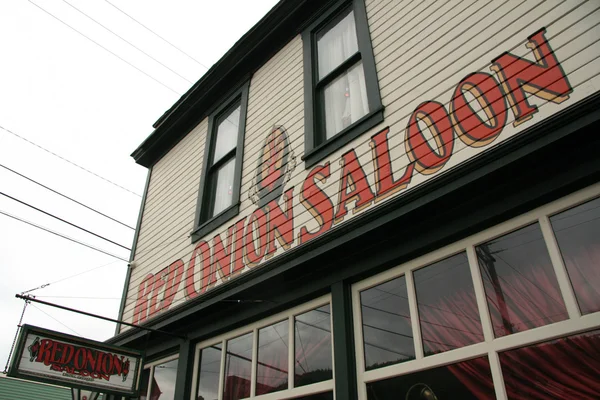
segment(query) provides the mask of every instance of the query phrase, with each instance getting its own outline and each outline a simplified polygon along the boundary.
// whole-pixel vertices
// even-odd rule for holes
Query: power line
[[[75,203],[102,216],[130,229],[135,230],[135,228],[128,225],[99,211],[78,201],[55,190],[38,182],[33,179],[26,176],[10,168],[0,164],[0,168],[1,167],[13,173],[54,193]]]
[[[132,20],[157,37],[189,58],[193,61],[200,65],[208,70],[209,68],[204,64],[199,61],[164,38],[145,25],[140,22],[133,17],[116,6],[109,1],[105,0],[106,4],[107,3]]]
[[[127,250],[132,250],[127,247],[105,237],[101,235],[95,233],[78,225],[77,225],[66,220],[53,214],[41,209],[21,200],[2,192],[0,192],[0,195],[4,196],[10,199],[44,214],[49,216],[85,232],[108,242],[123,248]]]
[[[71,328],[52,316],[38,307],[33,304],[30,305],[47,316],[57,322],[64,327],[68,329],[74,333],[78,336],[82,337],[84,336],[80,334]]]
[[[34,223],[20,218],[0,210],[0,214],[4,215],[8,217],[19,221],[47,232],[68,240],[97,251],[104,254],[126,262],[128,262],[128,260],[119,256],[113,254],[90,245],[67,236],[54,231],[48,228],[38,225]]]
[[[69,160],[51,151],[16,133],[0,125],[0,129],[1,129],[38,148],[66,162],[92,175],[113,185],[119,188],[137,196],[142,197],[141,195],[128,189],[97,174]]]
[[[104,25],[67,1],[65,0],[61,0],[65,3],[92,21],[123,41],[131,46],[162,66],[178,76],[186,81],[191,84],[193,84],[193,82],[189,80],[185,77],[169,67],[163,63],[146,52],[127,40]]]
[[[174,93],[180,96],[182,95],[179,92],[155,78],[141,69],[131,63],[118,55],[104,46],[97,42],[62,20],[35,3],[30,0],[28,0],[31,4],[35,6],[44,12],[60,22],[87,39],[111,54],[135,69],[153,80]]]

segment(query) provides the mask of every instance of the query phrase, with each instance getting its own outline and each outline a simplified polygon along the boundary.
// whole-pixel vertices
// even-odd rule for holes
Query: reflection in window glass
[[[567,270],[582,314],[600,311],[600,199],[596,199],[554,216],[550,219]]]
[[[150,398],[153,400],[173,400],[174,396],[176,379],[178,364],[178,360],[177,359],[158,365],[154,367],[154,375],[151,389]]]
[[[259,330],[258,343],[257,382],[256,389],[256,395],[271,393],[288,388],[288,340],[289,322],[286,320],[273,325],[263,328]]]
[[[200,363],[198,383],[197,400],[215,400],[218,398],[218,394],[221,360],[221,344],[215,345],[202,349],[200,353]]]
[[[365,369],[368,370],[413,359],[415,355],[413,338],[405,277],[400,277],[363,291],[360,293],[365,357]]]
[[[218,161],[231,150],[236,147],[239,129],[240,109],[240,105],[224,117],[220,119],[219,125],[217,131],[217,135],[212,165]]]
[[[369,112],[368,102],[364,72],[362,62],[359,62],[343,73],[324,88],[324,97],[325,125],[326,139],[329,139],[364,116]]]
[[[543,237],[539,225],[536,223],[478,246],[476,250],[495,335],[499,337],[560,321],[568,317]]]
[[[483,334],[471,276],[466,254],[464,252],[415,271],[414,277],[424,354],[429,355],[454,349],[483,341]]]
[[[225,379],[223,400],[238,400],[250,396],[251,370],[251,366],[253,342],[253,334],[251,332],[247,334],[227,341],[226,350],[225,375]]]
[[[296,356],[295,365],[295,377],[294,386],[296,387],[332,379],[332,350],[330,308],[329,304],[295,317],[295,352]]]
[[[432,399],[445,400],[473,400],[496,399],[495,395],[492,377],[487,357],[481,357],[476,359],[396,377],[367,384],[367,399],[372,400],[397,400],[401,399],[414,400]]]
[[[499,354],[508,399],[597,399],[600,392],[600,331],[595,331],[505,352]]]

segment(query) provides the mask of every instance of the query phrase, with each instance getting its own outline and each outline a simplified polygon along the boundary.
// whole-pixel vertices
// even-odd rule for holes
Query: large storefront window
[[[174,400],[175,388],[178,365],[178,359],[171,357],[170,358],[147,364],[142,372],[140,379],[140,391],[139,400]]]
[[[326,296],[296,308],[198,345],[196,354],[194,394],[192,398],[198,400],[238,400],[247,398],[268,399],[284,399],[288,398],[312,400],[333,400],[333,360],[330,300]]]
[[[593,399],[600,393],[600,230],[600,185],[596,185],[374,277],[353,285],[353,296],[359,400],[416,399]]]

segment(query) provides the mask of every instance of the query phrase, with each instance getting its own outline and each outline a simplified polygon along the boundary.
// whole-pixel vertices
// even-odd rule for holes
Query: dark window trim
[[[305,163],[305,167],[309,168],[324,158],[357,138],[370,129],[383,122],[383,106],[381,102],[380,92],[364,0],[338,0],[316,20],[306,27],[302,34],[304,61],[304,92],[305,114],[305,150],[302,159]],[[328,140],[319,140],[319,136],[324,134],[324,120],[323,101],[317,101],[317,88],[322,87],[330,81],[338,76],[340,69],[347,69],[349,65],[357,62],[362,61],[365,76],[369,113]],[[317,75],[317,53],[316,38],[318,31],[351,8],[354,12],[359,51],[319,81]]]
[[[207,137],[204,153],[203,165],[198,195],[198,199],[195,218],[194,229],[191,234],[192,242],[196,241],[209,232],[219,227],[239,213],[240,201],[241,180],[244,149],[244,138],[248,100],[249,84],[248,80],[209,114]],[[205,214],[212,206],[211,190],[207,186],[215,184],[214,179],[207,183],[208,169],[224,163],[233,156],[236,161],[233,184],[233,194],[232,205],[218,214],[209,218]],[[209,163],[213,156],[218,123],[222,115],[232,110],[239,104],[240,108],[240,120],[236,148],[224,155],[220,160],[213,164]]]

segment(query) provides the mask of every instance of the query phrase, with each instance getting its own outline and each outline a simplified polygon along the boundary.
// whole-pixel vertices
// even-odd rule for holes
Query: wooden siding
[[[531,50],[525,47],[529,36],[545,27],[545,35],[573,89],[569,99],[560,104],[531,95],[527,99],[539,109],[532,119],[514,127],[514,114],[508,109],[508,119],[500,136],[487,147],[470,147],[457,137],[451,158],[438,173],[426,175],[414,172],[409,187],[395,194],[399,197],[429,179],[445,172],[567,107],[597,92],[600,87],[600,9],[597,1],[500,1],[428,2],[384,0],[366,0],[367,11],[382,100],[385,110],[385,121],[318,164],[330,163],[330,178],[318,185],[335,203],[339,200],[341,156],[353,148],[372,188],[376,182],[370,142],[373,135],[387,126],[392,169],[397,180],[411,162],[405,150],[405,129],[414,110],[425,101],[438,101],[448,110],[456,86],[468,73],[483,72],[494,75],[490,68],[492,60],[506,52],[534,61]],[[314,232],[319,227],[315,219],[300,202],[300,190],[309,172],[301,160],[304,149],[304,97],[302,40],[298,35],[252,76],[250,86],[241,185],[240,214],[203,238],[212,248],[215,235],[227,244],[229,226],[248,218],[257,208],[250,196],[265,139],[275,125],[286,127],[290,145],[290,156],[297,164],[283,190],[293,189],[294,239],[292,247],[298,246],[298,232],[302,226]],[[153,167],[136,253],[123,316],[124,320],[132,321],[140,285],[149,274],[157,274],[179,258],[187,268],[196,243],[192,244],[189,235],[193,229],[198,189],[207,131],[207,120],[204,120]],[[184,274],[168,310],[186,302]],[[349,202],[349,212],[341,223],[345,223],[364,210],[357,212]],[[269,259],[286,251],[277,242],[277,251]],[[199,290],[200,271],[197,271],[195,290]],[[370,206],[375,207],[393,195]],[[221,275],[216,284],[224,283]],[[435,147],[433,138],[427,140]],[[285,210],[284,201],[279,204]]]

